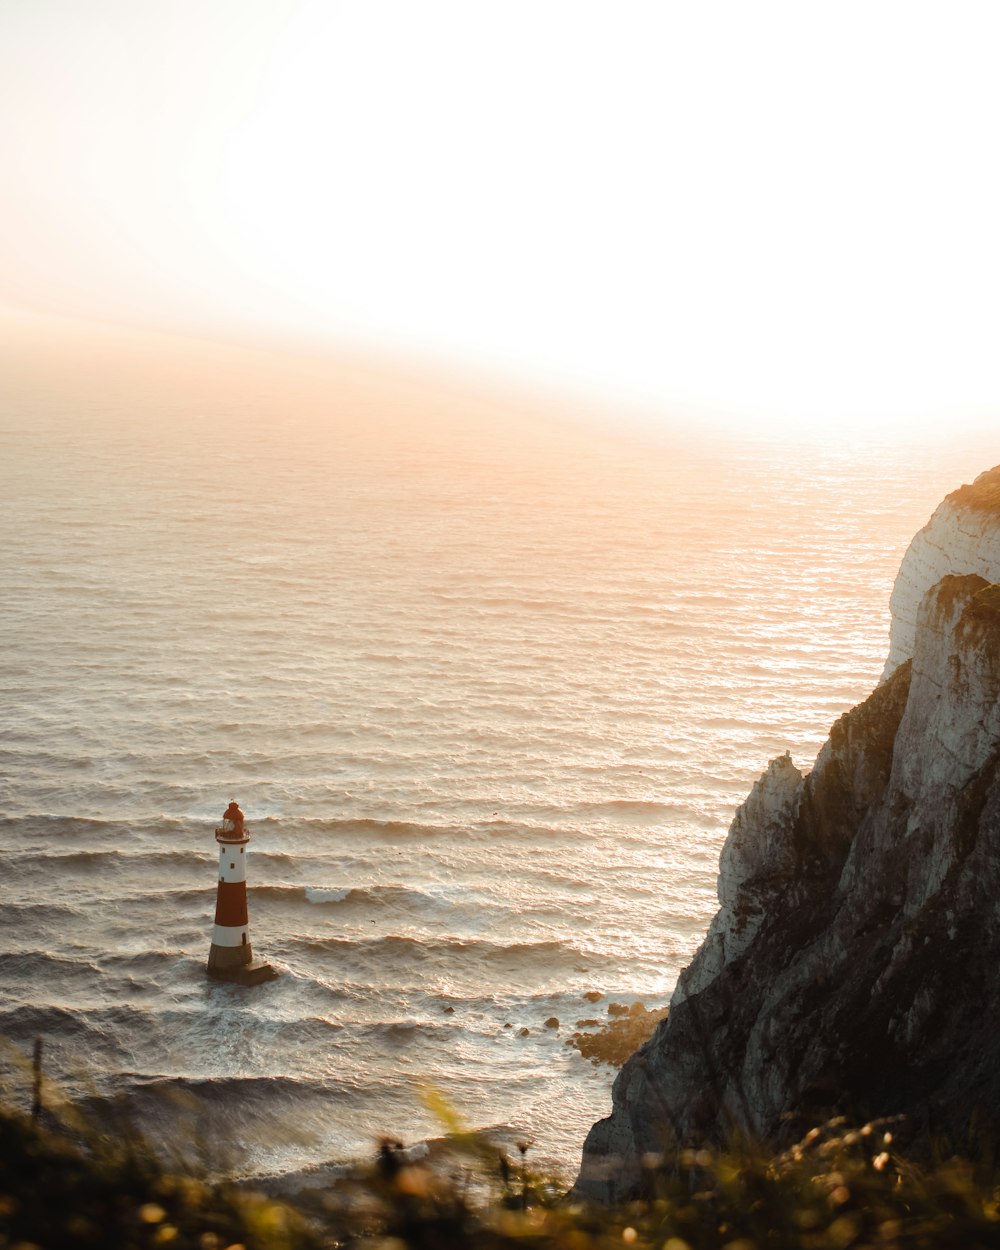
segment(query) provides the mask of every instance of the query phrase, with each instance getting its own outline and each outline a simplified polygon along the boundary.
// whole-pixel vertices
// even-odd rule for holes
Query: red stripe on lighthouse
[[[239,926],[248,924],[248,915],[246,885],[245,881],[235,882],[220,882],[218,885],[215,924],[225,926]]]

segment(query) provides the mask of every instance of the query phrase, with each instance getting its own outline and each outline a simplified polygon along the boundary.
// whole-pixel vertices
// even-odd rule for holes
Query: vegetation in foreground
[[[168,1170],[134,1132],[124,1130],[111,1138],[64,1127],[42,1127],[24,1114],[0,1109],[0,1247],[57,1250],[169,1247],[173,1250],[320,1250],[323,1246],[362,1250],[585,1250],[627,1246],[642,1250],[850,1250],[856,1248],[1000,1248],[1000,1177],[957,1157],[920,1167],[895,1153],[891,1125],[869,1124],[855,1130],[836,1120],[809,1133],[794,1149],[776,1156],[745,1146],[720,1152],[682,1152],[668,1172],[661,1159],[648,1158],[647,1199],[610,1210],[576,1204],[527,1169],[528,1142],[513,1161],[453,1124],[442,1148],[415,1162],[397,1143],[383,1142],[370,1168],[303,1195],[294,1208],[234,1186]]]

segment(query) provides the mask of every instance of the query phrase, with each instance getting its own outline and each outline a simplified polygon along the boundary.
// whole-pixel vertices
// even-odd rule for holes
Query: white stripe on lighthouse
[[[220,844],[219,871],[220,881],[229,882],[246,881],[246,861],[245,846]]]

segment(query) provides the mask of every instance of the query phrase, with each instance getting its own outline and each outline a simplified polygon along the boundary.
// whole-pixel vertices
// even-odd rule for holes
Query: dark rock
[[[659,1023],[668,1016],[668,1008],[648,1010],[641,1004],[636,1004],[641,1010],[631,1010],[602,1021],[596,1019],[579,1021],[568,1043],[577,1049],[584,1058],[589,1058],[594,1064],[605,1063],[620,1067],[637,1048],[650,1039]]]

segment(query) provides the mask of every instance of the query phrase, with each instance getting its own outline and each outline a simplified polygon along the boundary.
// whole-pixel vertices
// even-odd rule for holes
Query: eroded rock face
[[[913,655],[918,608],[926,592],[948,574],[977,573],[991,583],[1000,582],[1000,465],[979,476],[972,485],[966,485],[949,495],[936,510],[928,523],[914,538],[903,559],[890,600],[892,617],[889,654],[882,680]]]
[[[905,1113],[914,1125],[963,1133],[977,1115],[1000,1127],[1000,1028],[993,1007],[1000,991],[1000,590],[973,574],[944,577],[926,591],[915,618],[912,653],[868,699],[838,720],[810,775],[802,777],[787,756],[773,762],[735,818],[720,860],[719,910],[704,944],[680,980],[667,1020],[623,1068],[614,1086],[612,1115],[594,1126],[586,1141],[578,1192],[602,1200],[618,1200],[641,1188],[643,1156],[677,1146],[723,1140],[735,1125],[779,1145],[836,1111],[858,1116]]]
[[[716,977],[725,965],[738,958],[752,943],[766,917],[768,907],[780,883],[792,880],[800,864],[794,831],[804,788],[804,777],[787,754],[774,760],[756,783],[744,804],[739,808],[721,853],[717,892],[720,907],[696,960],[682,974],[671,1001],[674,1005],[699,992]]]

